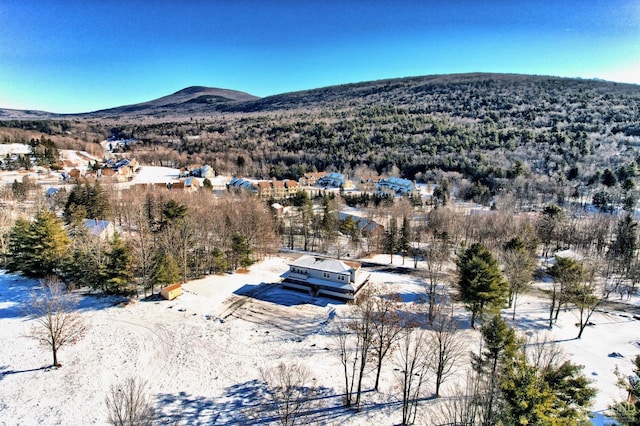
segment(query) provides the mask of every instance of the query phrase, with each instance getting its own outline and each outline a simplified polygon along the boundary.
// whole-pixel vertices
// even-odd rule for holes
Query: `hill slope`
[[[260,98],[243,92],[225,89],[204,87],[202,86],[192,86],[174,93],[151,101],[96,111],[90,113],[80,114],[84,116],[97,117],[112,115],[125,115],[135,113],[135,115],[154,115],[160,112],[180,115],[201,109],[218,105],[256,100]]]

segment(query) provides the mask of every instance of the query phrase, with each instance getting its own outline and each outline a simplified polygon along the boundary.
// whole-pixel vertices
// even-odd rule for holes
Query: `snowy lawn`
[[[159,410],[158,423],[235,425],[240,424],[267,424],[276,420],[275,413],[266,403],[265,389],[260,381],[260,369],[274,367],[280,362],[300,361],[312,371],[315,387],[319,390],[315,405],[306,412],[305,423],[363,425],[372,423],[384,425],[401,423],[401,409],[394,376],[394,355],[387,360],[379,394],[369,390],[373,385],[373,375],[368,376],[362,411],[354,413],[342,407],[343,377],[331,325],[349,308],[339,302],[282,289],[277,284],[279,277],[288,267],[286,258],[273,257],[253,266],[247,274],[211,276],[184,284],[184,294],[174,301],[136,301],[127,305],[113,297],[83,296],[80,305],[82,313],[92,324],[87,336],[76,345],[63,348],[59,353],[62,369],[50,369],[51,353],[25,336],[33,322],[24,316],[21,306],[37,282],[6,274],[0,275],[0,328],[2,332],[0,351],[0,424],[14,425],[58,424],[71,425],[105,424],[107,420],[105,396],[111,386],[133,375],[144,379]],[[540,332],[549,334],[575,362],[585,365],[585,373],[600,390],[593,409],[601,413],[614,399],[623,396],[616,387],[613,372],[616,365],[626,374],[631,370],[631,360],[640,350],[640,321],[621,312],[595,313],[581,340],[574,339],[577,334],[574,312],[561,312],[558,326],[549,332],[545,319],[548,313],[546,301],[526,295],[518,309],[516,325],[524,333]],[[390,292],[399,293],[408,305],[421,302],[421,281],[409,273],[400,274],[387,270],[372,273],[371,280],[384,285]],[[427,424],[435,402],[427,398],[419,410],[418,424]],[[479,342],[478,331],[466,330],[472,348]],[[456,380],[444,384],[444,396]],[[467,324],[468,315],[461,311],[460,318]],[[428,398],[433,389],[431,382],[426,389]],[[373,260],[389,263],[384,256]],[[616,351],[623,357],[608,356]]]

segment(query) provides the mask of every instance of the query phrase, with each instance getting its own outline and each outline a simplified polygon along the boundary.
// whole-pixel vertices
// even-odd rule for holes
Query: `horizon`
[[[337,85],[414,76],[478,73],[528,74],[640,84],[640,4],[632,0],[596,0],[586,5],[578,1],[530,0],[516,6],[509,1],[479,2],[470,0],[421,2],[412,0],[394,6],[382,1],[321,2],[316,0],[301,3],[288,0],[268,3],[255,0],[237,2],[192,0],[176,4],[168,0],[101,3],[75,0],[22,2],[7,0],[0,8],[0,82],[0,108],[45,111],[55,113],[83,113],[154,100],[194,85],[241,91],[260,97]]]

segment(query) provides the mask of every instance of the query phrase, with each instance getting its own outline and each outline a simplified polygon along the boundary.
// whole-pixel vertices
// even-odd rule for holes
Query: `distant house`
[[[275,179],[270,183],[272,184],[273,192],[273,196],[278,199],[285,198],[286,194],[286,190],[284,181],[276,180]]]
[[[297,181],[286,179],[285,178],[284,183],[286,190],[286,194],[288,197],[295,196],[300,190],[300,185]]]
[[[341,173],[333,172],[321,177],[317,180],[316,184],[323,187],[331,187],[335,188],[344,187],[346,180],[346,176]]]
[[[361,270],[361,264],[356,262],[348,262],[335,259],[316,257],[303,255],[289,265],[289,270],[282,275],[282,285],[289,288],[307,291],[316,296],[324,295],[345,300],[353,300],[360,288],[367,282],[369,275]]]
[[[70,170],[68,174],[68,175],[70,179],[74,179],[76,180],[80,178],[81,174],[80,170],[75,168],[71,170]]]
[[[117,172],[113,169],[109,168],[106,168],[101,170],[101,175],[104,177],[111,177],[115,176]]]
[[[226,185],[229,190],[244,190],[255,194],[259,191],[254,183],[246,179],[235,177]]]
[[[188,177],[184,182],[184,188],[191,191],[197,191],[201,186],[200,181],[193,177]]]
[[[308,186],[312,186],[316,184],[318,180],[319,179],[327,175],[327,172],[309,172],[304,174],[304,176],[300,178],[299,182],[301,185]]]
[[[383,193],[388,193],[394,195],[409,195],[416,192],[419,196],[419,191],[416,186],[414,182],[407,179],[396,177],[387,177],[379,180],[376,186],[379,191]]]
[[[83,225],[90,235],[93,235],[105,240],[112,238],[115,233],[116,229],[112,222],[104,220],[92,219],[86,219],[83,221]]]
[[[358,189],[368,192],[373,192],[377,190],[377,186],[381,178],[379,177],[369,177],[365,178],[361,178],[358,185]]]
[[[257,182],[257,189],[259,194],[262,199],[266,199],[274,197],[273,196],[273,189],[270,181],[261,181]]]
[[[203,178],[213,179],[215,176],[215,171],[210,167],[211,166],[204,164],[200,170],[200,177]]]
[[[59,191],[59,189],[54,187],[51,187],[47,189],[45,193],[46,197],[50,198],[51,197],[55,196]]]
[[[160,291],[161,296],[166,299],[168,300],[172,300],[176,298],[182,294],[182,288],[180,283],[176,283],[176,284],[171,285],[164,288]]]
[[[366,235],[370,235],[375,233],[384,231],[384,227],[372,219],[364,217],[355,216],[348,213],[339,212],[339,220],[343,221],[350,218],[356,223],[362,233]]]

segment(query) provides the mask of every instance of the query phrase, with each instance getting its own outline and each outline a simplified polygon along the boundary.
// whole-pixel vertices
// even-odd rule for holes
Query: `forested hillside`
[[[640,87],[601,81],[518,75],[465,74],[460,75],[415,77],[336,86],[240,102],[174,104],[160,113],[110,116],[88,115],[74,119],[77,123],[88,121],[101,128],[105,137],[112,131],[141,140],[132,149],[137,157],[149,163],[179,166],[194,163],[211,163],[218,172],[259,177],[297,178],[307,171],[335,170],[347,173],[352,177],[374,174],[399,175],[406,178],[439,183],[446,178],[462,185],[463,197],[483,202],[501,191],[522,195],[543,193],[560,199],[590,196],[601,189],[602,175],[608,169],[617,182],[605,181],[606,198],[624,198],[625,194],[614,190],[619,180],[628,190],[637,171],[640,136]],[[527,177],[526,184],[518,177]]]

